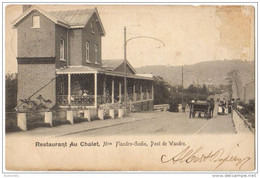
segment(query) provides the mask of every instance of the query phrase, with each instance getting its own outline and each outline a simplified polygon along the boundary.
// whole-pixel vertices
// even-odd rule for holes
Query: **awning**
[[[124,73],[120,72],[110,71],[99,68],[97,68],[86,66],[69,66],[69,67],[61,69],[56,69],[56,73],[57,75],[68,74],[93,74],[97,73],[102,74],[113,76],[124,77]],[[141,79],[148,80],[153,80],[153,78],[151,74],[147,75],[143,74],[127,74],[127,78]]]

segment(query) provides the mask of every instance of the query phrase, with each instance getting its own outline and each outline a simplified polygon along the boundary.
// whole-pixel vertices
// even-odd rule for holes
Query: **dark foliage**
[[[73,121],[74,119],[74,123],[78,123],[85,122],[88,120],[82,117],[74,116]]]
[[[162,77],[158,76],[155,76],[154,79],[154,104],[160,104],[169,103],[170,89],[170,85],[166,82],[164,81]]]
[[[242,109],[239,109],[239,112],[247,119],[248,119],[249,122],[252,123],[252,127],[255,128],[255,100],[249,100],[249,103],[240,102],[239,105],[243,107]]]
[[[16,106],[17,102],[17,73],[12,73],[14,74],[6,74],[5,79],[5,83],[6,81],[5,86],[6,84],[5,88],[5,92],[6,96],[5,97],[6,101],[5,108],[6,106],[6,111],[8,112],[12,112]]]
[[[18,127],[17,126],[17,118],[16,113],[6,113],[6,119],[5,128],[6,132],[11,132],[20,131],[22,130]]]

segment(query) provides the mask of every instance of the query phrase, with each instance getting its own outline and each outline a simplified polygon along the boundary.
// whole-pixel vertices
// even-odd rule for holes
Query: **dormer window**
[[[32,16],[32,28],[40,28],[40,16]]]
[[[86,42],[86,62],[89,63],[90,63],[89,54],[89,42]]]
[[[60,60],[63,61],[65,60],[64,53],[65,55],[65,43],[63,39],[60,39]]]

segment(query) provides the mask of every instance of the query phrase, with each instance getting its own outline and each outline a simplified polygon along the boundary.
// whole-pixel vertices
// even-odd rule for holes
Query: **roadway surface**
[[[140,120],[138,120],[108,127],[90,130],[75,133],[67,134],[72,136],[97,135],[105,135],[103,136],[112,135],[138,135],[149,134],[147,135],[156,134],[156,135],[163,134],[186,134],[190,135],[201,134],[235,134],[234,127],[230,115],[216,116],[208,120],[205,118],[199,118],[197,117],[193,118],[189,118],[189,112],[183,113],[161,112],[153,112],[135,113],[130,115],[133,117],[143,118]]]

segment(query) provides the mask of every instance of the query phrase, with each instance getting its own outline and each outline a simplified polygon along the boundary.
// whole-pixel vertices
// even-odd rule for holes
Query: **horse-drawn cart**
[[[194,118],[197,112],[198,113],[200,114],[197,116],[201,117],[201,113],[204,113],[204,117],[208,119],[212,117],[211,114],[212,116],[211,107],[211,103],[207,101],[195,101],[190,104],[190,112],[189,117],[192,118],[190,117]]]

